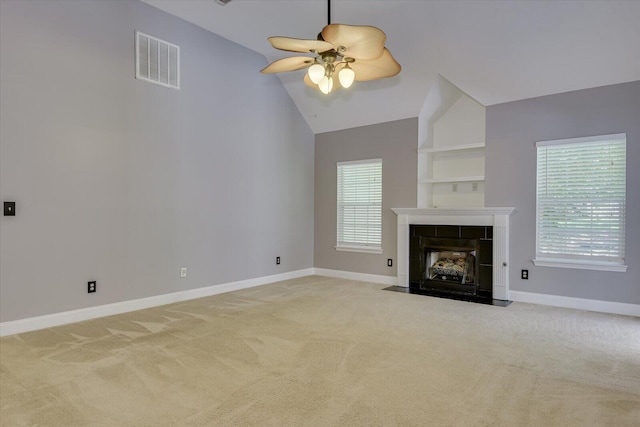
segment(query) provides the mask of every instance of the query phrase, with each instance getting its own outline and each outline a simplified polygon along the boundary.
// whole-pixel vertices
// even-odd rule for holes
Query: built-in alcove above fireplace
[[[509,218],[515,208],[505,207],[493,208],[435,208],[431,209],[413,208],[397,208],[391,209],[398,215],[397,226],[397,238],[398,286],[462,295],[476,296],[501,300],[509,300]]]

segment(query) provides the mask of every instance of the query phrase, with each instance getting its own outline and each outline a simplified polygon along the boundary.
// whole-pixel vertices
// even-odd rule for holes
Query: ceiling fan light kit
[[[355,73],[348,63],[340,70],[339,75],[339,80],[343,88],[348,88],[352,85],[355,78]]]
[[[307,68],[304,78],[306,86],[317,88],[326,95],[338,87],[349,88],[356,81],[367,81],[395,76],[401,71],[401,67],[385,46],[386,36],[382,30],[371,26],[355,26],[329,23],[318,36],[317,40],[310,40],[282,37],[269,37],[269,41],[274,48],[285,51],[304,53],[312,53],[315,57],[301,56],[290,57],[277,60],[260,71],[267,74],[291,71]],[[330,16],[330,0],[328,6]]]
[[[310,79],[314,84],[318,84],[325,74],[325,69],[323,65],[319,62],[315,61],[313,65],[310,66],[308,70],[308,74]]]

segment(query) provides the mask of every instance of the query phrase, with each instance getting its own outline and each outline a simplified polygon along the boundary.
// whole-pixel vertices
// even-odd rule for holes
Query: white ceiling
[[[332,23],[376,26],[387,34],[387,46],[403,68],[397,77],[369,82],[356,82],[352,88],[325,95],[302,84],[303,70],[280,74],[281,81],[314,133],[319,133],[418,116],[431,86],[440,74],[482,104],[489,105],[557,93],[630,81],[640,80],[640,1],[586,0],[571,1],[547,0],[519,1],[344,0],[332,0]],[[327,0],[233,0],[223,7],[213,0],[142,0],[147,3],[264,55],[269,62],[292,54],[273,49],[267,41],[269,35],[313,39],[327,22]],[[272,78],[257,71],[256,78]]]

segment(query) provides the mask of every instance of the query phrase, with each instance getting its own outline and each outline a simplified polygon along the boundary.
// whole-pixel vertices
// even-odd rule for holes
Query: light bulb
[[[353,69],[349,67],[348,63],[339,73],[339,80],[341,85],[345,88],[349,88],[352,84],[355,78],[355,73]]]
[[[321,64],[317,63],[315,63],[315,64],[308,68],[308,75],[310,79],[314,84],[318,84],[322,79],[325,73],[325,69],[324,68]]]
[[[322,78],[318,84],[320,90],[323,94],[327,94],[331,92],[333,85],[333,78],[331,77],[326,77],[326,76]]]

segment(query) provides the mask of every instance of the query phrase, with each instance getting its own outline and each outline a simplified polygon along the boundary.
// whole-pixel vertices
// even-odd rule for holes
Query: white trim
[[[613,314],[626,315],[640,317],[640,305],[634,304],[588,299],[569,297],[510,290],[510,296],[512,301],[537,304],[560,307],[585,310]]]
[[[613,134],[603,135],[584,137],[563,139],[557,140],[539,141],[535,142],[535,147],[541,147],[557,145],[564,145],[578,143],[598,142],[611,141],[626,140],[626,133],[620,133],[618,134]]]
[[[343,246],[337,246],[333,247],[338,251],[353,252],[367,253],[374,254],[380,254],[383,252],[382,248],[371,247],[361,246],[347,246],[341,245]]]
[[[627,265],[601,261],[589,260],[571,260],[561,259],[537,258],[532,260],[535,266],[567,268],[606,271],[615,272],[626,272],[628,267]]]
[[[164,305],[268,284],[280,281],[315,275],[389,285],[398,285],[397,277],[319,268],[310,268],[295,271],[195,289],[99,306],[4,322],[0,323],[0,337],[52,327]],[[509,295],[512,301],[576,309],[640,317],[640,305],[606,301],[542,294],[510,290]]]
[[[493,271],[492,290],[493,298],[503,300],[509,300],[509,217],[516,209],[512,207],[498,207],[478,208],[469,207],[465,208],[391,208],[397,215],[397,286],[409,287],[409,261],[410,225],[450,225],[493,226]]]
[[[159,306],[243,289],[255,287],[275,282],[303,277],[314,274],[314,269],[310,268],[278,274],[216,285],[195,289],[109,304],[34,317],[0,323],[0,337],[83,321],[113,315]]]
[[[353,280],[390,285],[397,285],[397,278],[394,276],[387,276],[355,272],[318,268],[314,268],[314,274],[317,275],[349,280]]]
[[[459,207],[457,208],[391,208],[392,211],[398,215],[410,215],[414,216],[433,215],[437,215],[468,216],[472,216],[476,215],[481,216],[510,215],[515,212],[515,207]]]
[[[371,158],[373,159],[368,159],[349,161],[345,161],[337,162],[336,165],[339,166],[345,165],[366,164],[382,164],[382,158]]]
[[[434,184],[441,183],[470,182],[477,181],[485,181],[485,175],[479,175],[477,176],[464,176],[452,177],[432,178],[421,180],[420,183],[425,183],[429,184],[430,183]]]
[[[480,150],[485,148],[485,143],[480,142],[478,143],[464,144],[460,145],[450,146],[442,146],[423,148],[419,148],[418,151],[420,153],[455,153],[463,151],[469,151]]]

